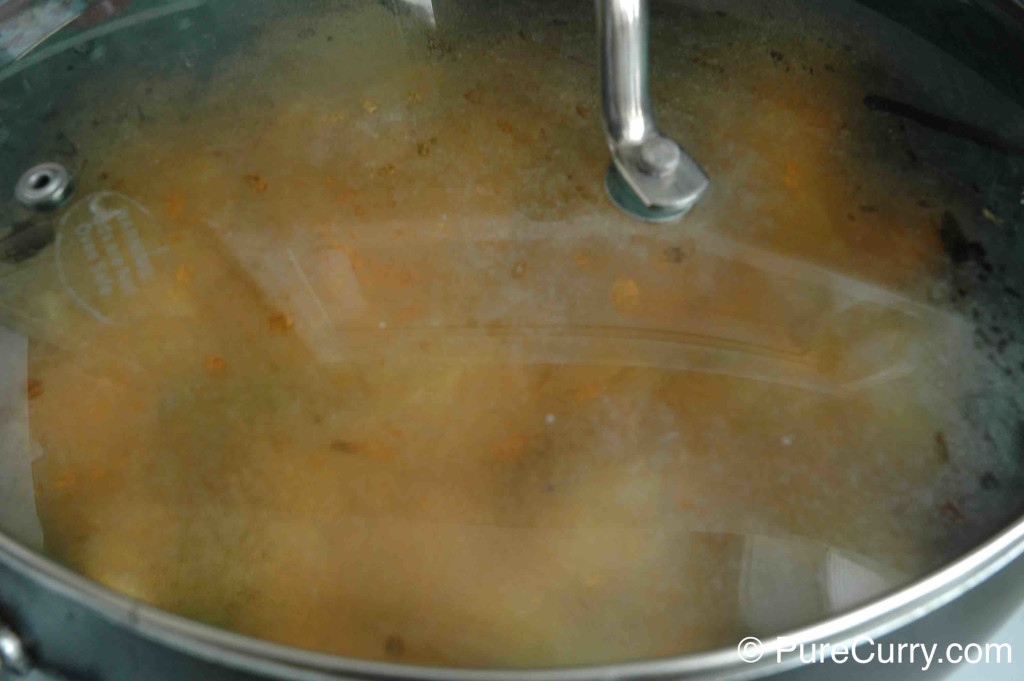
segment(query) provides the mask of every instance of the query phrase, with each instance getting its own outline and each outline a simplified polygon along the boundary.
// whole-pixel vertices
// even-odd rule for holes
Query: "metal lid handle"
[[[671,139],[661,134],[656,126],[649,95],[648,72],[649,58],[649,0],[597,0],[597,10],[602,82],[602,94],[605,128],[614,168],[626,189],[632,192],[638,201],[623,200],[612,185],[617,179],[609,177],[609,192],[621,207],[643,218],[661,220],[682,216],[693,206],[707,188],[709,180],[697,163]]]

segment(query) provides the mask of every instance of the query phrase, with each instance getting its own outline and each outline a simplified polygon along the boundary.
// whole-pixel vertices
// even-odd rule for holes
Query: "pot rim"
[[[38,583],[41,587],[73,601],[119,627],[184,654],[238,670],[296,681],[310,681],[341,677],[365,679],[448,681],[582,681],[592,679],[645,679],[685,678],[709,681],[737,681],[781,672],[800,665],[799,659],[790,655],[777,662],[781,637],[790,645],[849,645],[886,636],[958,598],[1024,554],[1024,518],[1020,518],[1001,532],[947,565],[907,585],[862,605],[807,626],[774,634],[763,644],[761,660],[746,664],[733,647],[665,658],[600,665],[557,668],[487,669],[433,667],[355,659],[299,649],[223,630],[175,615],[116,592],[25,547],[0,531],[0,563]]]

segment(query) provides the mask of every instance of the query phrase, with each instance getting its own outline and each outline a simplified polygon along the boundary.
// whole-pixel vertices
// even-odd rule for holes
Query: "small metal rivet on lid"
[[[69,198],[73,190],[73,185],[71,175],[65,167],[56,163],[44,163],[31,168],[22,175],[15,188],[15,199],[25,207],[35,210],[51,210],[57,208]]]

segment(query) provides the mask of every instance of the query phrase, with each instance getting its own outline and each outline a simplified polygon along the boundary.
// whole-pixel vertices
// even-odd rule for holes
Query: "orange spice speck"
[[[209,355],[204,358],[204,369],[209,373],[221,373],[226,367],[226,363],[224,359],[215,355]]]

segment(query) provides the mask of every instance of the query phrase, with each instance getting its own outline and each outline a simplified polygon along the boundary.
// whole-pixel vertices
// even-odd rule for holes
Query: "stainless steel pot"
[[[164,611],[106,588],[30,548],[32,528],[0,516],[0,557],[0,679],[37,673],[65,679],[453,679],[457,680],[744,679],[786,674],[793,678],[938,678],[955,667],[936,665],[921,673],[919,660],[899,664],[802,664],[796,647],[827,644],[867,650],[883,642],[981,642],[1024,600],[1024,520],[1006,521],[1019,515],[1019,481],[986,473],[981,486],[1006,492],[958,541],[968,551],[940,569],[860,593],[815,619],[764,631],[752,662],[734,645],[689,654],[607,664],[517,669],[470,669],[363,660],[310,651],[236,634]],[[954,303],[1006,312],[1018,305],[1020,243],[1015,234],[1024,220],[1024,71],[1014,67],[1024,56],[1024,11],[1017,1],[998,2],[813,3],[818,20],[862,28],[871,50],[907,91],[907,100],[871,95],[865,106],[913,141],[907,163],[928,163],[950,181],[974,186],[988,230],[965,237],[954,218],[943,217],[936,234],[955,270],[950,279]],[[0,72],[0,87],[22,81],[22,103],[2,120],[20,136],[0,169],[0,182],[8,181],[20,205],[8,207],[6,218],[31,216],[4,237],[4,250],[13,270],[55,245],[60,266],[60,237],[79,216],[73,180],[88,174],[81,161],[29,168],[24,162],[40,148],[75,159],[75,141],[45,139],[33,123],[11,121],[41,99],[59,117],[63,101],[62,60],[72,54],[105,66],[105,36],[127,36],[128,44],[164,39],[184,45],[178,53],[188,69],[204,68],[206,36],[191,31],[198,21],[229,22],[231,14],[205,16],[201,1],[122,6],[126,3],[64,3],[40,21],[51,21],[7,53],[11,61]],[[716,202],[702,219],[703,197],[736,177],[701,160],[701,118],[670,132],[681,146],[655,125],[647,79],[647,6],[640,0],[600,0],[597,8],[604,131],[612,162],[605,181],[613,202],[633,218],[655,221],[682,219],[681,230],[701,219],[713,221]],[[974,421],[997,423],[984,431],[994,453],[986,454],[1012,472],[1024,458],[1020,412],[1004,390],[969,395]],[[668,63],[659,62],[659,50],[689,28],[659,25],[659,9],[678,22],[677,3],[655,3],[652,78],[656,102],[679,113],[676,94],[658,88]],[[276,272],[260,280],[265,252],[218,232],[235,257],[270,297],[300,306],[274,286]],[[99,325],[123,321],[99,299],[85,299],[59,275],[73,301]],[[1017,340],[1010,332],[995,362],[1012,385],[1020,371],[1001,352],[1016,352]],[[269,322],[274,333],[300,327],[308,320],[276,312]],[[617,310],[637,297],[636,290],[616,281],[611,298]],[[574,346],[544,347],[540,361],[568,362]],[[912,319],[929,318],[932,309],[901,301],[891,304]],[[303,339],[324,357],[340,350],[315,332]],[[342,346],[340,351],[375,358],[374,340]],[[268,190],[268,182],[256,174],[246,175],[245,184],[257,198]],[[868,377],[843,377],[845,387],[889,376],[896,364]],[[737,3],[699,2],[698,11],[723,14]],[[25,3],[0,4],[0,22],[26,10]],[[739,373],[746,378],[782,368],[753,363]],[[947,501],[941,510],[965,524],[963,505]],[[208,355],[206,373],[223,374],[224,360]],[[430,7],[429,20],[443,25],[447,6]],[[512,137],[533,134],[499,121],[502,132]],[[398,172],[390,162],[375,171],[381,182]],[[970,112],[964,98],[987,96],[984,106]],[[691,65],[714,70],[720,66],[698,54]],[[108,216],[146,208],[91,208]],[[770,60],[790,71],[788,57],[771,50]],[[783,379],[811,386],[812,379],[792,372]],[[347,441],[331,448],[348,455],[360,448]],[[757,265],[777,272],[784,265],[763,257]],[[280,248],[303,273],[299,258],[286,243]],[[827,327],[844,323],[839,315],[812,322]],[[419,143],[418,156],[429,156],[433,140]],[[446,52],[443,31],[429,49]],[[379,104],[363,98],[365,114],[375,114]],[[864,299],[881,295],[844,284]],[[719,250],[741,250],[711,235]],[[117,115],[148,121],[141,105],[137,112]],[[511,276],[521,280],[527,267],[519,261]],[[936,448],[947,451],[946,436],[936,433]],[[458,22],[476,7],[449,13]],[[481,173],[497,159],[476,159]],[[586,236],[618,239],[597,228]],[[603,361],[623,361],[613,348]],[[114,46],[130,59],[133,47]],[[76,21],[70,33],[52,32]],[[860,206],[864,215],[878,211],[875,206]],[[648,232],[636,231],[634,239],[651,238]],[[180,282],[192,275],[174,271]],[[1006,528],[991,537],[994,524]],[[465,100],[478,104],[471,89]],[[318,310],[331,322],[322,301]],[[544,35],[528,37],[543,45]]]

